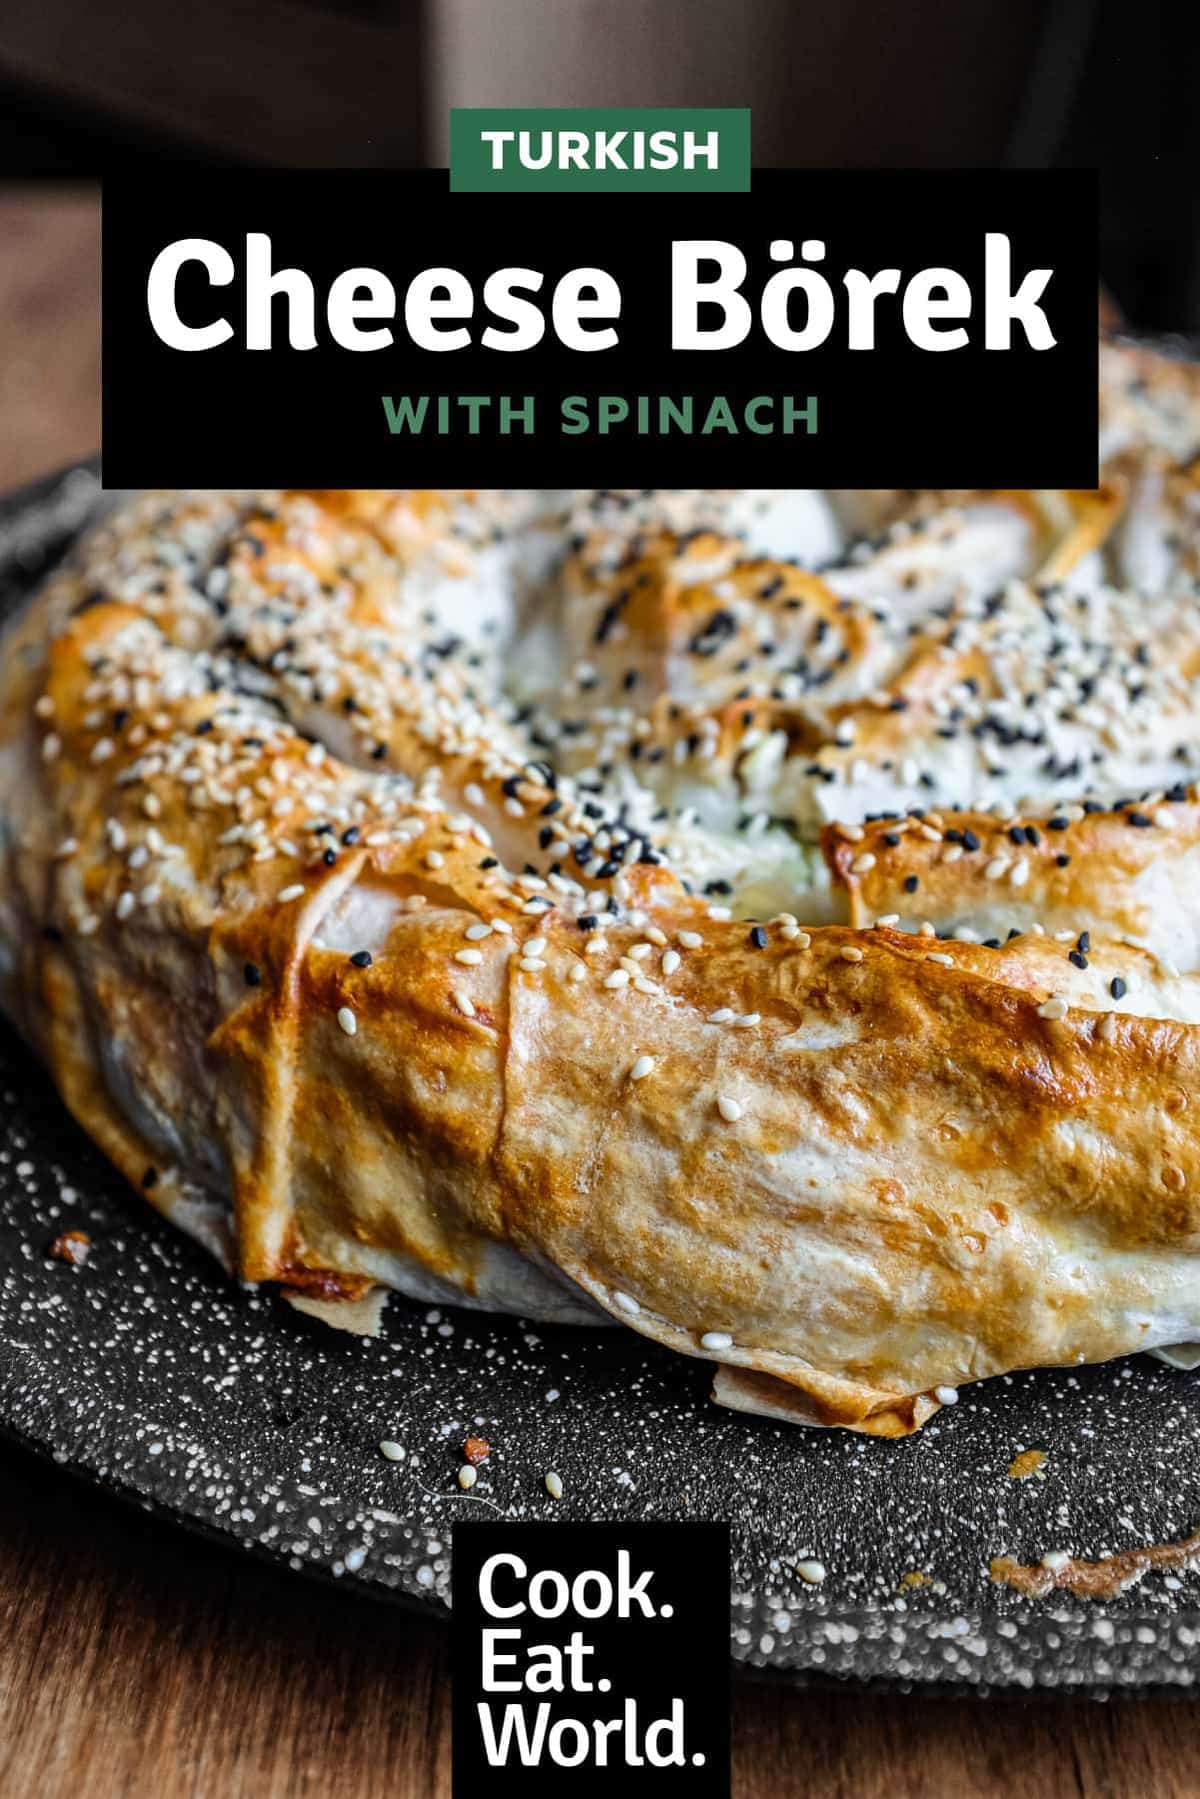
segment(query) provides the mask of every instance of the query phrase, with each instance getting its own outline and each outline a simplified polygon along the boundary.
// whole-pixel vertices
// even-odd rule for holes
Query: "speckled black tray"
[[[1153,1575],[1112,1603],[1028,1602],[988,1582],[988,1558],[1005,1551],[1031,1561],[1052,1547],[1090,1554],[1184,1536],[1200,1521],[1200,1380],[1140,1357],[1098,1369],[1016,1376],[971,1389],[914,1437],[895,1444],[787,1428],[721,1411],[707,1400],[708,1370],[619,1331],[571,1331],[392,1300],[381,1341],[356,1340],[303,1319],[278,1299],[239,1287],[128,1192],[70,1118],[19,1042],[0,1027],[0,1427],[106,1488],[279,1561],[415,1605],[449,1606],[449,1527],[484,1504],[511,1518],[731,1518],[733,1525],[732,1653],[739,1664],[797,1679],[842,1677],[922,1688],[1109,1691],[1192,1686],[1200,1633],[1200,1575]],[[83,469],[0,507],[0,604],[16,602],[98,499],[94,475]],[[470,1498],[456,1488],[461,1440],[475,1431],[495,1447]],[[46,1256],[52,1238],[70,1226],[87,1231],[95,1248],[79,1270]],[[1033,1446],[1047,1452],[1040,1475],[1016,1481],[1006,1471],[1015,1454]],[[825,1583],[808,1587],[793,1570],[804,1556],[826,1565]],[[562,1475],[564,1498],[553,1502],[543,1482],[549,1468]],[[380,1456],[383,1438],[403,1446],[399,1462]]]

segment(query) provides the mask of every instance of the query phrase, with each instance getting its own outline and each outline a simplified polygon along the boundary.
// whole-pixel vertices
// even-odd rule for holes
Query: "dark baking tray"
[[[1200,1379],[1140,1357],[1096,1368],[1017,1375],[972,1388],[914,1437],[894,1443],[787,1428],[721,1411],[707,1400],[708,1370],[620,1331],[573,1331],[392,1299],[380,1341],[357,1340],[310,1322],[273,1296],[237,1285],[133,1196],[72,1121],[20,1042],[0,1027],[0,1428],[109,1490],[291,1567],[423,1608],[448,1608],[451,1524],[487,1506],[516,1519],[730,1518],[733,1525],[732,1653],[738,1665],[795,1680],[844,1678],[924,1690],[1103,1693],[1191,1687],[1200,1637],[1200,1574],[1154,1575],[1113,1602],[1026,1601],[988,1581],[988,1559],[1004,1551],[1032,1561],[1056,1546],[1087,1555],[1186,1536],[1200,1520]],[[17,605],[101,500],[94,465],[84,465],[0,504],[0,606]],[[495,1448],[471,1498],[455,1486],[462,1438],[482,1433]],[[69,1226],[86,1230],[95,1248],[80,1270],[47,1257],[49,1241]],[[1027,1447],[1046,1451],[1040,1475],[1017,1481],[1007,1467]],[[825,1583],[808,1587],[793,1569],[807,1555],[826,1564]],[[561,1473],[565,1496],[556,1504],[543,1484],[547,1469]],[[402,1462],[381,1457],[381,1439],[403,1445]]]

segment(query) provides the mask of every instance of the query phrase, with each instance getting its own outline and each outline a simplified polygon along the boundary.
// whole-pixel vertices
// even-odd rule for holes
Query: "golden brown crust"
[[[886,916],[912,930],[927,921],[939,932],[1001,940],[1014,931],[1079,932],[1086,929],[1156,951],[1170,968],[1186,971],[1200,966],[1200,944],[1190,915],[1200,861],[1200,807],[1194,787],[1182,785],[1112,810],[1069,803],[1048,814],[999,817],[991,813],[941,811],[874,821],[860,827],[827,826],[821,844],[835,878],[847,893],[850,922],[863,928]]]
[[[6,644],[0,748],[2,991],[85,1125],[147,1198],[233,1254],[239,1271],[322,1304],[413,1281],[488,1303],[585,1303],[682,1352],[719,1361],[728,1400],[887,1436],[915,1428],[964,1381],[1039,1362],[1074,1363],[1200,1334],[1199,952],[1187,933],[1200,809],[1192,789],[1160,789],[1118,809],[910,815],[829,828],[822,846],[849,923],[807,929],[792,911],[740,919],[718,881],[702,893],[636,793],[613,794],[570,749],[503,713],[488,651],[461,653],[425,606],[432,566],[473,593],[476,540],[458,525],[461,495],[149,496],[118,517],[37,603]],[[636,668],[642,744],[679,732],[671,707],[715,720],[715,758],[747,755],[745,710],[807,757],[893,756],[995,665],[979,646],[913,633],[884,705],[866,695],[883,633],[855,569],[817,576],[712,534],[644,542],[588,576],[567,607],[577,660],[619,593],[618,624],[590,653],[605,692]],[[737,697],[760,627],[801,656],[800,625],[848,652],[809,693]],[[985,501],[969,528],[1027,555],[1055,506],[1003,496]],[[1073,566],[1115,514],[1104,494],[1094,507],[1064,496],[1063,555]],[[689,659],[707,630],[719,641],[698,674]],[[824,738],[853,716],[854,748]],[[736,603],[734,624],[712,627],[714,607]],[[930,538],[957,555],[958,523]]]

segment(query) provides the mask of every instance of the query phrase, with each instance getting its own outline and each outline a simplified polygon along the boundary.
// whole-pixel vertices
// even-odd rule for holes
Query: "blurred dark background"
[[[1106,282],[1131,323],[1142,329],[1200,331],[1200,181],[1197,176],[1200,10],[1180,0],[838,0],[498,0],[185,0],[171,8],[151,0],[5,0],[0,10],[0,169],[85,176],[147,154],[219,162],[366,166],[445,161],[445,116],[451,103],[753,104],[756,160],[765,164],[1098,166],[1102,175],[1102,253]]]
[[[756,162],[783,166],[1094,165],[1102,174],[1101,267],[1108,294],[1132,329],[1200,336],[1199,8],[1178,0],[864,0],[466,0],[119,0],[0,0],[0,492],[95,450],[99,438],[99,173],[149,158],[260,165],[387,166],[445,163],[447,111],[452,104],[752,104]]]

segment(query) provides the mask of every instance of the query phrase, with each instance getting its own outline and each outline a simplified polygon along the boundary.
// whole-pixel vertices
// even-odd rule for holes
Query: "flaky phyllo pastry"
[[[0,970],[4,1003],[49,1066],[69,1106],[132,1183],[239,1272],[354,1328],[371,1328],[383,1289],[584,1324],[607,1318],[717,1366],[717,1397],[747,1409],[889,1435],[912,1430],[967,1382],[1022,1366],[1084,1362],[1200,1338],[1200,531],[1200,381],[1192,368],[1112,344],[1103,350],[1103,487],[1097,492],[172,493],[142,496],[111,514],[6,636],[2,659]]]

